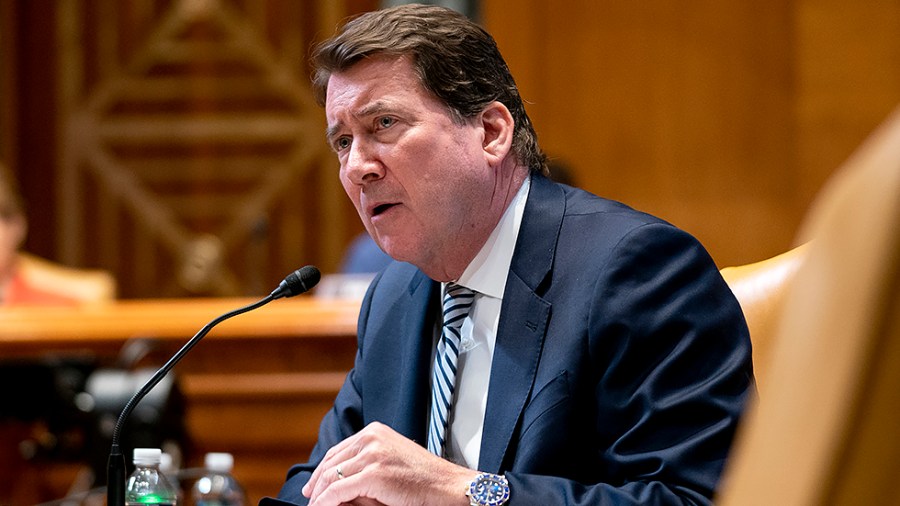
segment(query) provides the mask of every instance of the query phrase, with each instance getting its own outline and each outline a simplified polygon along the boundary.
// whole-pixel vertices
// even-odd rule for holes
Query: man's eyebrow
[[[342,127],[344,123],[339,122],[335,124],[327,127],[325,133],[326,139],[330,144],[333,138]]]
[[[377,101],[363,107],[353,113],[353,116],[357,118],[380,114],[381,113],[394,110],[394,108],[388,103],[384,101]],[[343,122],[339,122],[326,128],[326,139],[331,141],[332,139],[343,126]]]
[[[393,109],[389,103],[380,100],[367,105],[358,111],[357,110],[356,117],[361,117],[379,114]]]

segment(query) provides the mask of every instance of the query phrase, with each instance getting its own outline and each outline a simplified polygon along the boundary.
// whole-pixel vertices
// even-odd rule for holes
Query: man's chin
[[[405,247],[395,244],[388,240],[382,242],[376,241],[380,248],[389,256],[394,260],[402,262],[406,262],[415,264],[416,257],[414,248]]]

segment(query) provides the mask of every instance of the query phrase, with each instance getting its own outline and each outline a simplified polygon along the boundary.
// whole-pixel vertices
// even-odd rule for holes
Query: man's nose
[[[373,148],[365,143],[354,140],[349,152],[345,167],[345,171],[348,178],[353,184],[361,184],[382,178],[384,175],[384,166]]]

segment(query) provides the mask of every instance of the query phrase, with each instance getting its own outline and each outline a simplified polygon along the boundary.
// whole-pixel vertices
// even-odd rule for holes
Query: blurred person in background
[[[24,204],[16,183],[5,166],[0,166],[0,305],[5,306],[38,305],[73,305],[77,303],[77,298],[68,294],[56,292],[33,281],[22,265],[29,261],[21,251],[26,235],[28,226]]]
[[[62,294],[54,293],[33,285],[27,278],[21,267],[20,249],[24,243],[28,227],[24,204],[16,184],[5,167],[0,167],[0,305],[6,306],[27,305],[59,305],[74,304],[75,300]]]

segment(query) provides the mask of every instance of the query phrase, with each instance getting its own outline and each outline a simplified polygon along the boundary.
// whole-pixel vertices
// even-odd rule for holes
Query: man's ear
[[[496,165],[503,161],[511,151],[515,125],[511,114],[507,107],[498,101],[494,101],[485,107],[479,117],[484,130],[483,149],[487,158],[492,165]]]

